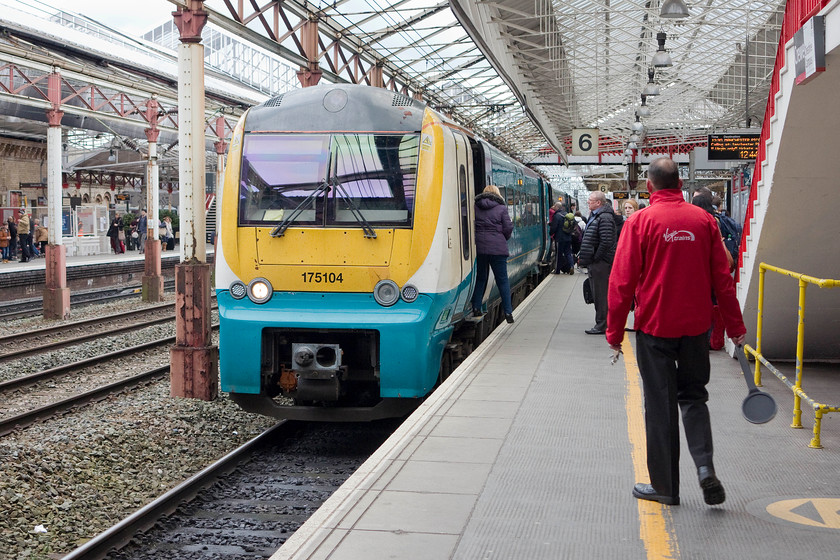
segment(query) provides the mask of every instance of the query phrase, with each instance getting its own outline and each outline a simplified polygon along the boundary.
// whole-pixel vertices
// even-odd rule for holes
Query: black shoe
[[[514,319],[512,314],[506,314],[505,317],[507,323],[512,324],[514,323]]]
[[[593,327],[593,328],[586,330],[585,331],[586,334],[595,335],[604,335],[605,331],[597,329],[598,328]]]
[[[709,505],[717,505],[723,503],[726,497],[724,488],[719,480],[716,476],[713,467],[702,466],[698,468],[698,478],[703,494],[705,503]]]
[[[679,497],[674,497],[658,494],[650,484],[640,483],[635,483],[632,493],[635,498],[652,501],[667,505],[679,505],[680,501]]]

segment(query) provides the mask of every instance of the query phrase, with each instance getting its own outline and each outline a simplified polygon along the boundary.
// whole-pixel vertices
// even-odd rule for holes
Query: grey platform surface
[[[724,352],[712,352],[712,380],[709,386],[718,473],[728,493],[723,506],[705,506],[684,441],[681,466],[681,506],[669,507],[631,497],[633,482],[647,480],[640,382],[632,353],[633,333],[625,339],[626,359],[611,367],[605,338],[582,333],[593,324],[594,309],[581,301],[581,276],[551,276],[515,311],[516,324],[502,324],[341,488],[279,549],[272,559],[436,559],[684,558],[689,559],[835,557],[840,543],[840,423],[831,415],[823,421],[822,450],[808,449],[813,413],[803,409],[804,430],[791,430],[792,393],[774,377],[765,377],[765,389],[776,397],[780,411],[771,423],[753,426],[742,418],[739,405],[748,392],[737,363]],[[840,376],[814,372],[808,389],[817,400],[840,402]]]

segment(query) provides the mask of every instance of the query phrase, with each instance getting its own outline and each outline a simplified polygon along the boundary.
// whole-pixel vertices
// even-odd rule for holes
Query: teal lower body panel
[[[368,294],[277,292],[265,304],[255,304],[246,298],[239,300],[232,298],[228,290],[217,290],[220,319],[220,373],[222,390],[227,392],[257,394],[263,391],[262,350],[264,329],[318,329],[320,336],[328,336],[331,331],[338,332],[356,330],[377,332],[379,341],[379,377],[380,397],[411,398],[423,397],[433,389],[437,381],[442,353],[453,329],[448,325],[440,325],[440,316],[452,303],[455,293],[436,295],[421,294],[412,304],[400,301],[390,307],[382,307]]]

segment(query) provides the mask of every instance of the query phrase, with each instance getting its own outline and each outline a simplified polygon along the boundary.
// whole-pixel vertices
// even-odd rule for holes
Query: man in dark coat
[[[549,233],[555,245],[555,264],[553,274],[574,274],[574,264],[572,252],[572,238],[571,233],[577,224],[572,213],[567,214],[563,205],[559,203],[555,207],[556,209],[552,217],[549,227]],[[566,224],[570,215],[571,217],[571,224],[567,232]]]
[[[514,229],[505,202],[496,186],[488,184],[483,193],[475,197],[475,223],[476,263],[476,282],[472,300],[473,315],[480,317],[482,302],[489,276],[489,270],[491,267],[501,296],[503,309],[508,323],[513,323],[511,295],[507,271],[507,258],[509,254],[507,243]]]
[[[9,260],[17,260],[17,249],[18,231],[17,226],[12,217],[10,216],[7,221],[8,228],[10,233],[9,248]]]
[[[588,202],[590,214],[581,244],[581,248],[579,256],[579,266],[588,268],[596,313],[595,324],[592,328],[586,330],[586,334],[601,335],[605,334],[607,325],[609,279],[616,248],[616,225],[612,208],[604,193],[600,191],[594,191],[589,194]]]

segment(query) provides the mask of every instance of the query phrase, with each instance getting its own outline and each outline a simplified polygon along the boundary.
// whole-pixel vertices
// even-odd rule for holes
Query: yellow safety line
[[[626,407],[628,432],[636,482],[649,482],[646,460],[646,442],[642,393],[639,379],[639,372],[630,338],[626,335],[622,345],[627,384]],[[640,537],[647,553],[647,560],[675,560],[680,558],[678,544],[672,528],[672,519],[669,508],[653,501],[637,500],[640,526]]]

